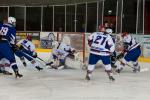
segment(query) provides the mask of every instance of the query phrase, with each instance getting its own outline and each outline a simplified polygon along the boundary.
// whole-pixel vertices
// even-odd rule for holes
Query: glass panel
[[[97,21],[97,3],[88,3],[87,6],[87,32],[92,32],[96,31]]]
[[[65,29],[65,6],[55,6],[54,9],[54,18],[55,16],[54,23],[54,31],[56,31],[63,32]]]
[[[53,7],[52,6],[50,7],[43,7],[43,31],[52,31],[53,29]]]
[[[24,7],[10,7],[9,10],[9,16],[15,17],[16,19],[16,27],[17,31],[24,31]]]
[[[99,1],[98,14],[98,25],[103,24],[102,23],[103,13],[103,1],[101,1],[100,3]],[[98,26],[97,27],[97,32],[98,30]]]
[[[85,28],[86,14],[86,4],[78,4],[77,7],[76,20],[76,32],[85,32]]]
[[[145,5],[144,18],[144,34],[150,34],[150,1],[149,0],[145,0]]]
[[[105,0],[104,5],[104,23],[105,27],[108,27],[112,29],[114,33],[116,30],[116,14],[117,0]]]
[[[123,2],[123,0],[119,0],[117,1],[118,3],[117,7],[118,5],[117,9],[118,9],[117,15],[117,19],[116,23],[117,21],[116,26],[116,33],[121,33],[122,31],[122,15],[123,11],[122,13],[123,9],[122,10],[123,6],[122,8]]]
[[[0,7],[0,22],[6,21],[6,20],[8,16],[8,8],[6,7]]]
[[[143,0],[139,0],[139,6],[138,11],[139,9],[138,16],[138,25],[137,34],[143,34],[143,20],[144,22],[143,17]]]
[[[124,0],[123,5],[123,17],[122,21],[123,21],[122,27],[122,31],[127,31],[127,32],[135,34],[136,32],[136,25],[137,11],[137,0]]]
[[[66,31],[69,32],[75,32],[75,26],[74,28],[75,22],[75,5],[67,5],[66,8]]]
[[[41,31],[41,7],[27,7],[26,10],[26,30],[29,31]]]

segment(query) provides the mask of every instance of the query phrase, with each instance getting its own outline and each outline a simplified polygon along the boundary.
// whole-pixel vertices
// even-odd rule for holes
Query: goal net
[[[58,33],[57,34],[57,40],[60,41],[61,41],[69,45],[70,45],[77,50],[76,57],[77,59],[84,63],[87,63],[89,54],[89,49],[87,41],[87,39],[90,34],[91,33],[87,34],[89,33],[85,34],[87,33],[73,32],[60,32]]]

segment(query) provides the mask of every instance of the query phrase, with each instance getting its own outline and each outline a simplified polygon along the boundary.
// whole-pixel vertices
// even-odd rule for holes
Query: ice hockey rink
[[[92,78],[90,81],[86,81],[85,78],[86,71],[79,68],[75,69],[66,69],[62,70],[48,69],[44,68],[44,70],[40,72],[33,68],[32,68],[30,64],[28,62],[28,67],[25,68],[20,62],[21,61],[17,60],[18,66],[19,64],[20,71],[24,76],[23,78],[19,79],[15,79],[15,77],[13,76],[6,76],[1,74],[0,77],[0,100],[150,100],[150,71],[148,70],[143,70],[142,72],[138,73],[133,73],[131,68],[127,67],[125,68],[121,74],[114,73],[115,75],[116,81],[114,82],[110,82],[105,72],[104,73],[104,68],[97,68],[94,73],[93,72]],[[40,57],[46,61],[47,61],[49,55],[44,53],[40,53],[39,56]],[[140,62],[140,64],[142,68],[141,69],[149,68],[149,63],[146,63]]]

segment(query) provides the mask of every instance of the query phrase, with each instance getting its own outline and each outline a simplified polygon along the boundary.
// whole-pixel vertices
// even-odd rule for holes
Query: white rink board
[[[1,74],[0,75],[0,100],[150,100],[150,94],[149,96],[150,86],[150,71],[143,72],[139,73],[132,73],[131,69],[127,67],[125,69],[121,74],[115,74],[116,81],[114,82],[109,82],[108,78],[103,68],[96,69],[93,74],[90,82],[88,82],[84,80],[86,72],[83,70],[78,69],[74,70],[70,69],[64,70],[44,69],[43,71],[39,72],[37,70],[27,67],[28,68],[23,67],[19,60],[18,62],[19,62],[20,71],[24,76],[23,78],[19,79],[15,79],[14,76],[5,76]],[[149,63],[140,63],[142,67],[143,68],[147,68],[149,67]],[[39,56],[45,60],[46,61],[47,54],[40,53]]]

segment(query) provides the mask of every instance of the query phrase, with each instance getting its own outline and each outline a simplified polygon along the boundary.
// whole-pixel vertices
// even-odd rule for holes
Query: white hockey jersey
[[[0,60],[0,64],[3,65],[8,64],[9,65],[10,64],[9,60],[5,59],[7,58],[3,58]]]
[[[66,44],[62,42],[58,45],[57,49],[56,49],[52,52],[57,55],[59,55],[57,54],[64,56],[62,57],[66,57],[69,53],[68,51],[71,51],[75,49],[73,48],[69,45]]]
[[[128,34],[129,35],[127,35],[123,37],[123,41],[127,46],[128,44],[128,48],[125,48],[129,51],[141,45],[132,37],[132,36]]]
[[[88,41],[88,42],[92,42],[90,43],[91,45],[90,44],[91,49],[90,47],[90,53],[98,55],[110,55],[110,53],[114,52],[115,48],[115,45],[113,41],[111,36],[108,34],[106,34],[102,32],[95,32],[89,36]]]
[[[36,51],[35,50],[35,45],[30,41],[26,39],[24,39],[20,40],[17,44],[18,45],[22,45],[24,49],[28,50],[32,52]]]

